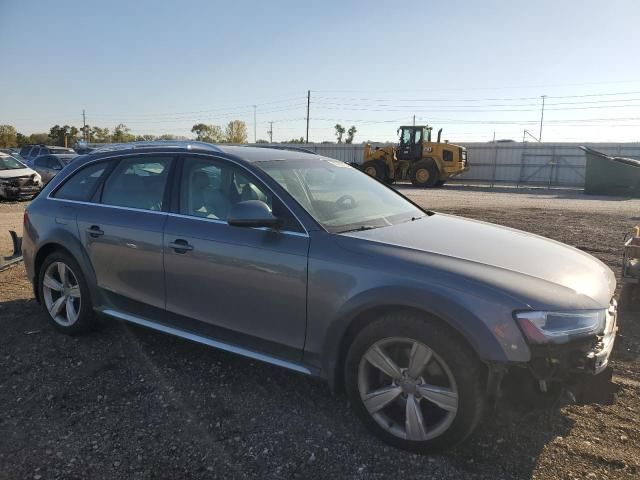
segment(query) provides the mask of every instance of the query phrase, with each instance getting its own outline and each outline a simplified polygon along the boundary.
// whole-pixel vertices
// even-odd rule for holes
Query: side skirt
[[[292,370],[307,375],[317,375],[317,372],[313,372],[308,368],[302,365],[243,348],[235,345],[226,343],[206,337],[184,330],[169,326],[115,310],[108,308],[97,310],[103,314],[121,320],[162,332],[222,350]]]

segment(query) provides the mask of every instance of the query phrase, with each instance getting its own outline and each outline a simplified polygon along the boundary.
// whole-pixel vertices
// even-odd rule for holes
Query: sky
[[[395,140],[397,126],[414,122],[444,128],[444,139],[463,142],[508,138],[521,141],[526,128],[529,140],[539,136],[542,95],[546,95],[542,141],[640,141],[640,64],[638,60],[640,4],[637,0],[573,1],[464,0],[399,2],[393,1],[195,1],[0,0],[0,47],[2,54],[0,81],[0,124],[12,124],[22,133],[46,132],[53,124],[81,126],[83,108],[89,125],[112,128],[122,122],[137,134],[172,134],[190,136],[193,123],[224,125],[235,118],[247,122],[250,142],[254,140],[254,106],[256,138],[265,140],[272,120],[274,142],[305,136],[307,92],[311,90],[309,141],[333,141],[335,123],[358,128],[354,142]]]

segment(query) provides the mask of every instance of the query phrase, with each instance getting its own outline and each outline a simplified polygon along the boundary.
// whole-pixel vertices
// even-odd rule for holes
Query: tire
[[[386,166],[383,160],[369,160],[371,161],[364,162],[362,166],[362,171],[375,178],[383,182],[387,182],[387,175]]]
[[[48,320],[58,331],[71,335],[92,330],[98,326],[94,313],[88,286],[80,267],[73,257],[63,251],[57,251],[48,255],[44,261],[38,275],[38,291],[41,305]],[[53,315],[54,304],[58,314]],[[66,300],[60,300],[63,296]]]
[[[408,312],[384,315],[360,331],[349,348],[345,363],[345,387],[351,403],[364,422],[379,438],[396,447],[418,453],[429,453],[447,449],[463,441],[473,432],[481,418],[486,401],[486,394],[483,385],[483,366],[468,347],[462,343],[436,320],[429,317],[421,317]],[[411,373],[410,352],[416,352],[414,358],[428,358],[424,363],[417,361],[415,373]],[[415,421],[407,423],[408,412]],[[385,357],[394,363],[384,363]],[[382,368],[375,366],[376,361]]]
[[[435,163],[432,159],[425,159],[414,163],[411,167],[410,172],[410,177],[411,183],[415,186],[426,188],[433,188],[439,180],[439,172]]]

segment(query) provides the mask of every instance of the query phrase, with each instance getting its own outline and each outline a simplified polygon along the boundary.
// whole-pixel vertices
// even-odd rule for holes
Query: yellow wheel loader
[[[365,147],[363,163],[360,168],[369,175],[387,183],[409,179],[413,185],[429,188],[443,185],[447,180],[468,170],[466,149],[461,146],[441,141],[442,128],[438,132],[436,143],[431,141],[432,126],[401,126],[398,130],[401,139],[398,146],[386,146],[373,148],[367,143]]]

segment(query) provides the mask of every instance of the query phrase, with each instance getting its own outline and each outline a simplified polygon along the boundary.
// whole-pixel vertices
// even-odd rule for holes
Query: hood
[[[528,282],[526,288],[547,283],[538,293],[568,289],[579,296],[585,296],[592,300],[592,308],[607,308],[616,288],[615,276],[607,266],[592,256],[562,243],[522,231],[478,221],[442,214],[435,214],[415,221],[387,227],[344,234],[348,236],[405,249],[433,254],[473,263],[474,269],[478,264],[494,268],[490,275],[497,278],[504,271],[510,275],[503,275],[502,283],[514,281],[512,272],[539,282]],[[532,297],[540,297],[534,292],[530,292]]]
[[[11,178],[26,176],[30,176],[36,174],[36,172],[30,168],[26,167],[19,169],[14,169],[0,170],[0,178],[4,179]]]

